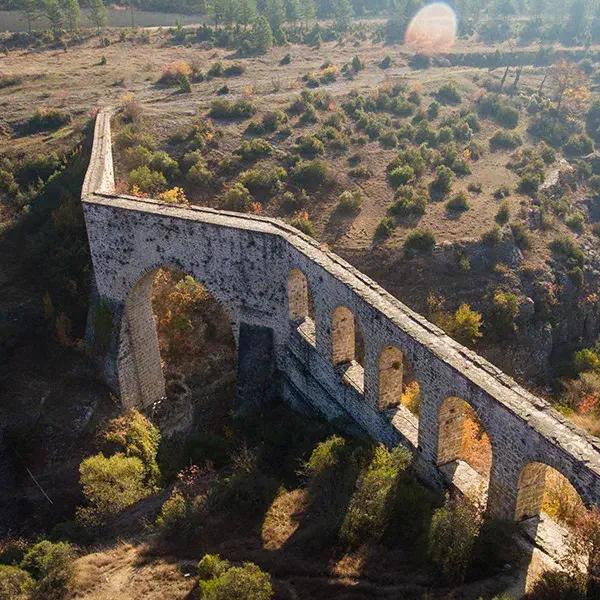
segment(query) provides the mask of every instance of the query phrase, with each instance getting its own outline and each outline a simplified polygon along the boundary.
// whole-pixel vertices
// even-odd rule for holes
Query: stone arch
[[[414,414],[418,416],[420,388],[419,384],[415,377],[410,364],[400,349],[393,345],[386,345],[380,352],[378,364],[378,396],[377,400],[379,410],[400,406],[404,406]]]
[[[293,268],[289,271],[287,285],[288,311],[290,321],[299,322],[309,319],[314,320],[314,309],[310,289],[307,278],[301,270],[297,268]]]
[[[126,407],[146,408],[165,398],[167,393],[164,369],[164,361],[161,355],[156,317],[153,308],[153,285],[158,274],[164,271],[177,272],[183,277],[188,277],[199,286],[214,303],[221,309],[231,331],[234,345],[235,341],[234,325],[226,307],[199,278],[178,266],[162,265],[145,270],[129,291],[124,301],[120,330],[117,365],[119,388],[122,401]],[[210,329],[211,324],[206,322],[206,330]]]
[[[559,523],[567,526],[573,523],[578,513],[586,506],[574,485],[559,471],[546,463],[533,461],[525,464],[519,476],[517,488],[517,498],[514,518],[518,521],[526,520],[532,517],[540,517],[542,513]]]
[[[438,414],[438,429],[437,466],[456,488],[473,501],[483,502],[487,500],[493,456],[491,440],[474,408],[463,399],[455,396],[449,396],[441,404]]]
[[[333,311],[332,320],[331,336],[332,344],[332,361],[335,366],[356,362],[363,364],[364,360],[364,341],[360,327],[357,326],[354,314],[350,309],[345,306],[339,306]]]

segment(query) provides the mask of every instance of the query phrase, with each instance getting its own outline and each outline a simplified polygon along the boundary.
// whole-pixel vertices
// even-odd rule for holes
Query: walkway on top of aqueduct
[[[522,503],[533,502],[529,514],[540,508],[541,497],[533,488],[537,475],[524,483],[523,474],[530,465],[547,465],[567,478],[587,505],[600,505],[600,440],[587,435],[552,408],[549,403],[529,393],[492,364],[461,345],[313,239],[279,220],[194,206],[181,207],[114,193],[110,124],[110,112],[103,110],[97,116],[91,160],[82,191],[82,198],[94,271],[95,307],[101,302],[111,310],[111,338],[102,359],[104,378],[127,405],[147,406],[165,392],[149,298],[150,276],[161,266],[181,268],[198,279],[223,304],[231,319],[241,356],[245,336],[268,331],[272,342],[262,346],[272,354],[273,372],[281,381],[279,390],[283,398],[298,406],[311,406],[327,418],[346,417],[370,436],[391,446],[401,443],[412,449],[421,475],[435,485],[447,483],[442,464],[459,456],[442,446],[443,427],[459,427],[454,406],[445,403],[458,397],[471,407],[488,437],[491,453],[487,507],[492,514],[509,519],[529,511]],[[380,407],[380,396],[385,385],[380,362],[390,348],[409,363],[420,386],[421,404],[418,418],[408,414],[404,429]],[[357,324],[364,339],[364,364],[353,377],[348,365],[356,365],[354,349],[347,346]],[[308,318],[306,294],[309,289],[314,303],[314,320]],[[298,326],[298,320],[306,317],[311,327]],[[89,328],[93,340],[94,318],[91,310]],[[246,360],[257,361],[252,352]]]

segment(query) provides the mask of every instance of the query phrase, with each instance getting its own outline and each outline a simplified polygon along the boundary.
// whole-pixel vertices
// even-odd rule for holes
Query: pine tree
[[[64,17],[69,30],[73,32],[79,29],[80,18],[81,14],[78,0],[66,0],[64,7]]]
[[[353,14],[353,9],[350,0],[336,0],[334,7],[334,16],[335,26],[338,31],[343,32],[347,31],[350,25]]]
[[[91,0],[90,5],[90,10],[89,19],[93,25],[97,27],[98,34],[100,34],[101,28],[105,26],[107,21],[107,11],[105,6],[102,0]]]
[[[286,20],[291,23],[296,24],[300,17],[300,5],[299,0],[285,0],[285,4]]]
[[[33,23],[40,17],[40,6],[38,0],[22,0],[19,4],[19,8],[22,14],[23,18],[27,22],[28,33],[31,34],[32,30]]]
[[[255,0],[240,0],[238,15],[238,20],[239,24],[245,27],[254,22],[256,18],[256,5]]]
[[[301,14],[305,27],[308,27],[315,20],[316,14],[316,6],[314,0],[303,0],[300,6],[301,10]]]
[[[63,15],[57,0],[45,0],[44,5],[44,14],[50,24],[50,27],[55,36],[59,34],[63,24]]]
[[[276,41],[280,44],[285,41],[285,35],[282,28],[285,20],[285,8],[282,0],[269,0],[267,8],[267,15],[272,34]]]
[[[261,54],[265,54],[272,48],[273,42],[273,34],[267,18],[261,15],[258,18],[255,24],[253,32],[253,37],[254,47],[257,53]]]

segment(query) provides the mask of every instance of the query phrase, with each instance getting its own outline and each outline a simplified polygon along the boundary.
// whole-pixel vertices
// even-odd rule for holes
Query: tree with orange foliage
[[[576,112],[584,108],[590,97],[589,82],[587,77],[583,71],[577,65],[562,59],[550,67],[550,77],[556,88],[556,95],[557,111],[559,112],[566,107],[571,112]]]

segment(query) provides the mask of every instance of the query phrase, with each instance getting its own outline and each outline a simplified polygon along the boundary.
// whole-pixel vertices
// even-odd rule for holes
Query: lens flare
[[[404,43],[416,51],[424,54],[431,55],[448,51],[455,44],[457,25],[456,14],[450,6],[442,2],[435,2],[424,7],[413,17],[405,33]]]

